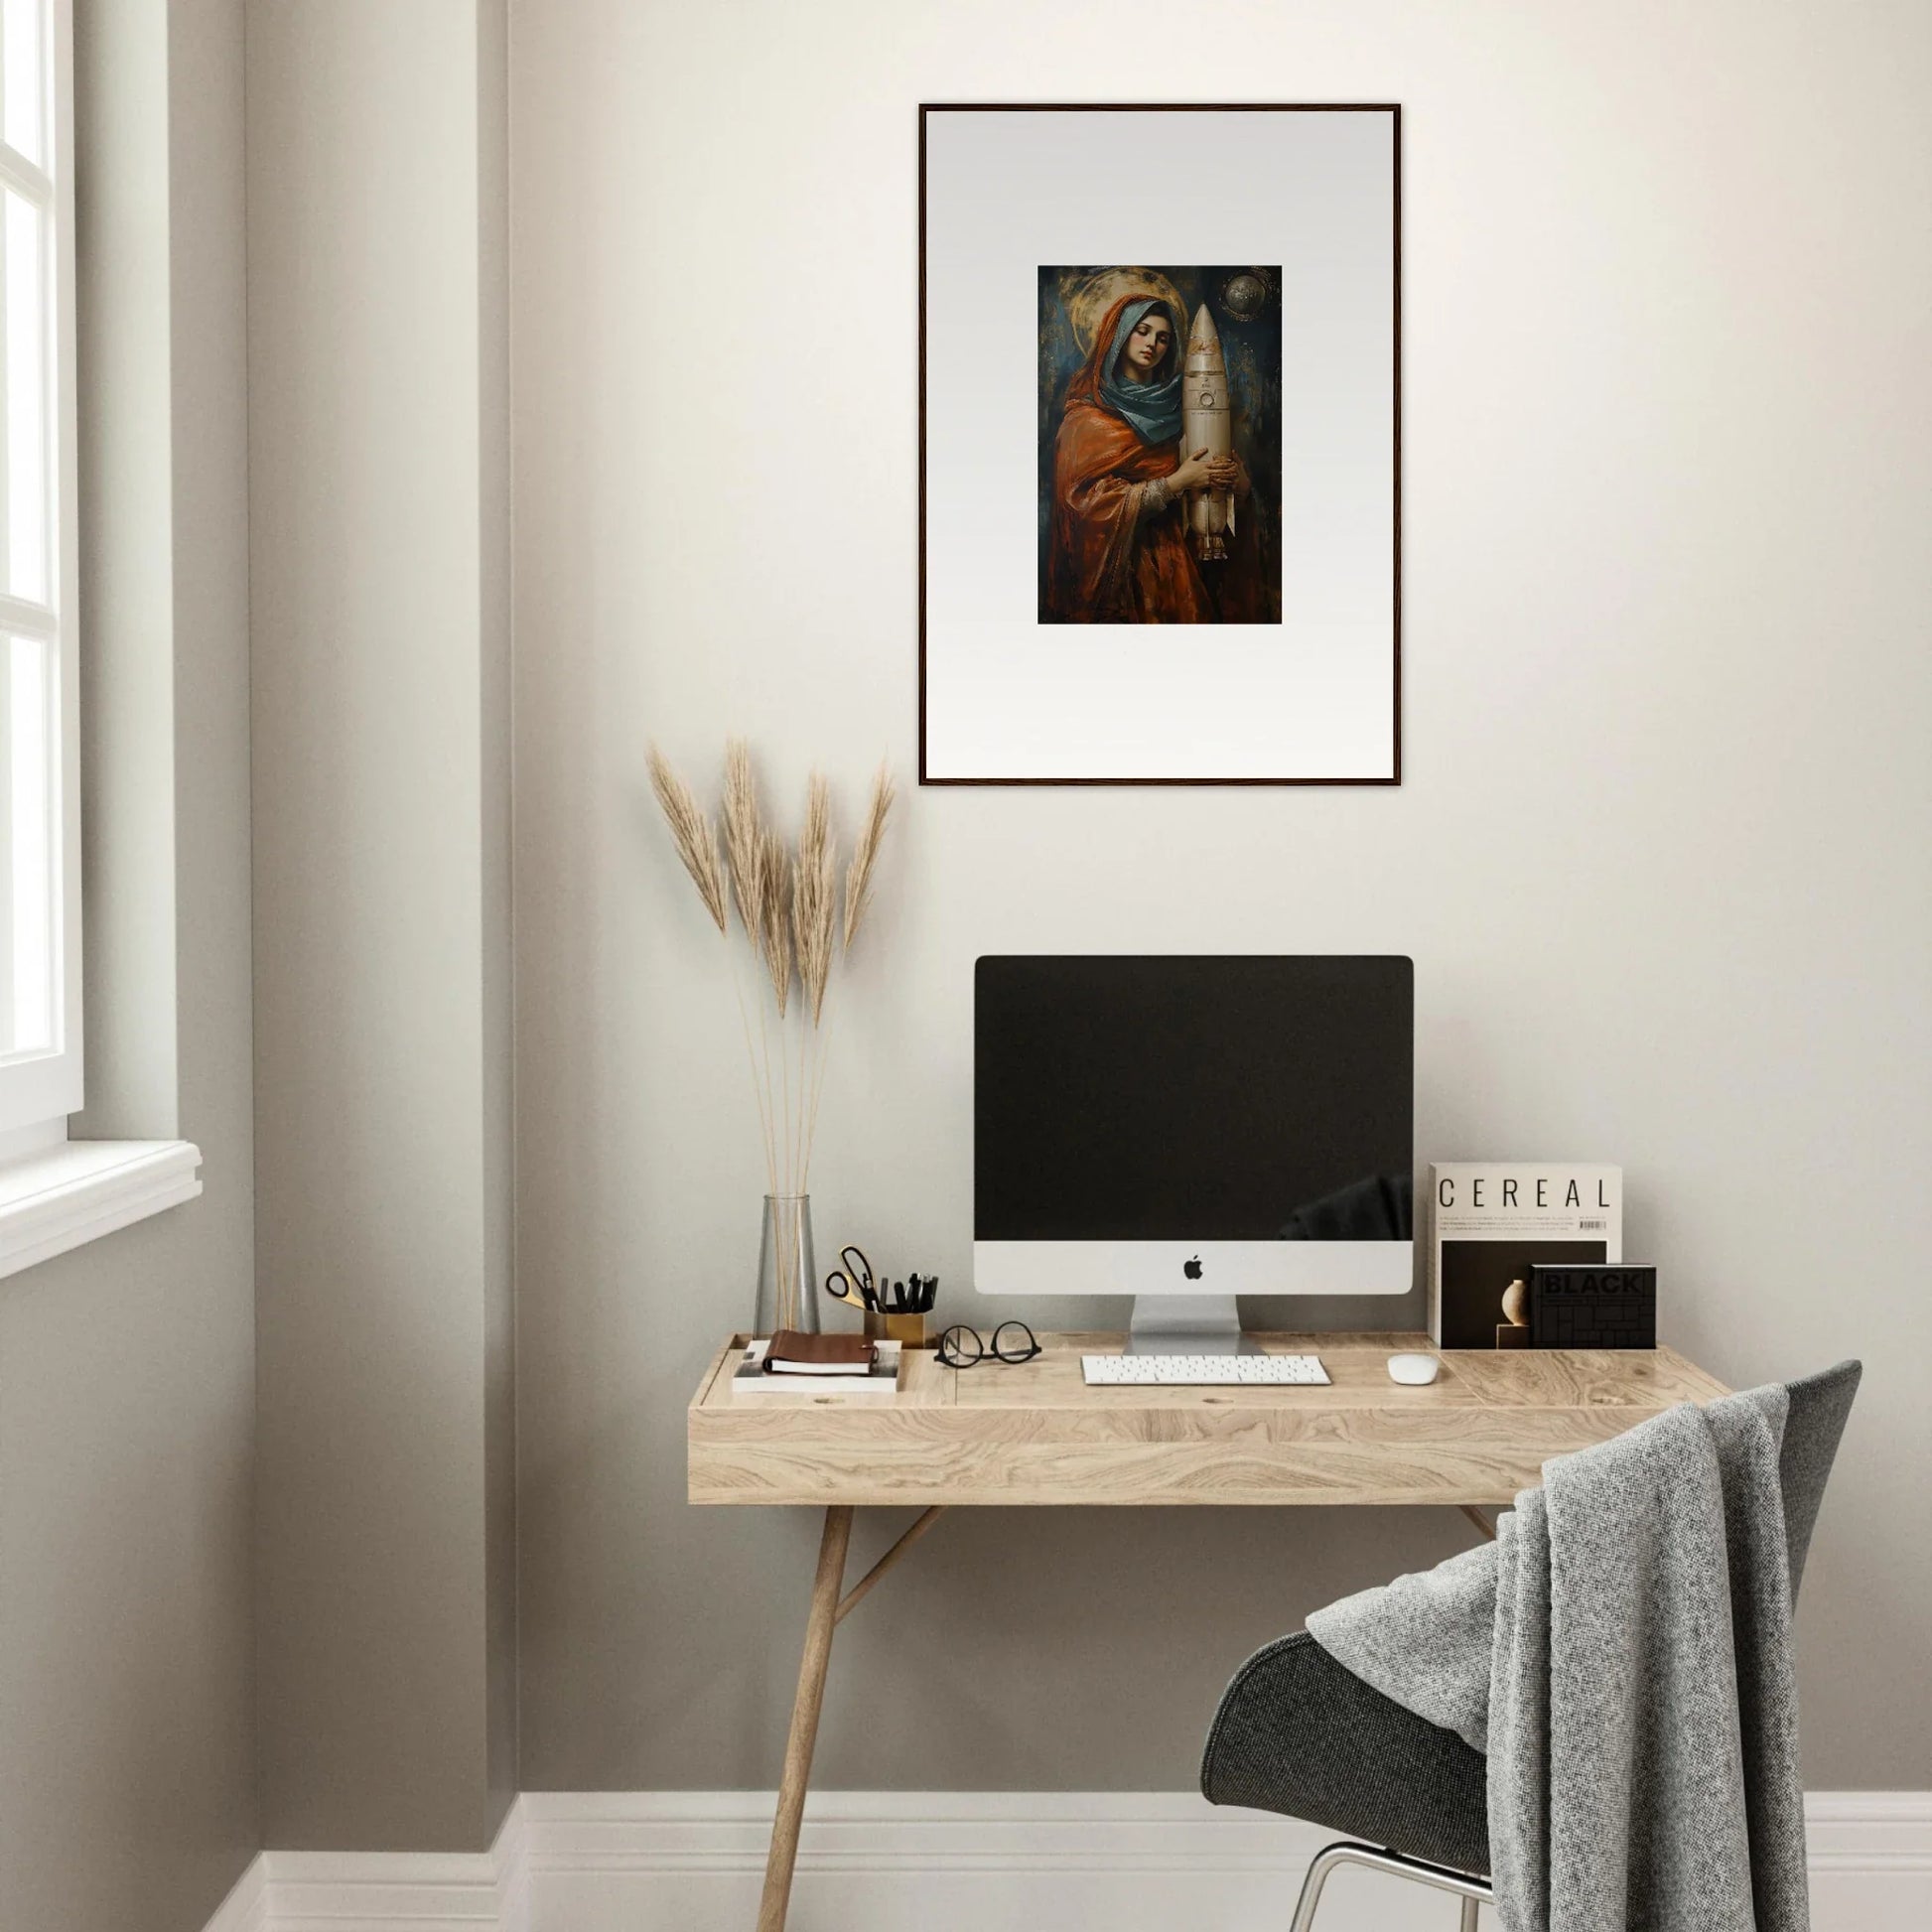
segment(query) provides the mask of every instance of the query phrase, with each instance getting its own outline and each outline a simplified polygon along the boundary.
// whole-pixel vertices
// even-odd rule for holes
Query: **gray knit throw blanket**
[[[1309,1632],[1343,1665],[1395,1701],[1488,1753],[1487,1802],[1496,1902],[1505,1932],[1808,1932],[1803,1806],[1791,1639],[1791,1597],[1778,1460],[1787,1405],[1782,1387],[1768,1387],[1698,1407],[1685,1404],[1607,1443],[1545,1463],[1543,1488],[1522,1492],[1491,1544],[1310,1615]]]

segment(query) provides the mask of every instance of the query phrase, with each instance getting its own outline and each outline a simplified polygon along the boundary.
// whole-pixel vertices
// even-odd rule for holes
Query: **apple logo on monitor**
[[[1183,1265],[1183,1274],[1187,1280],[1198,1280],[1202,1278],[1203,1270],[1200,1258],[1196,1255],[1186,1261]]]

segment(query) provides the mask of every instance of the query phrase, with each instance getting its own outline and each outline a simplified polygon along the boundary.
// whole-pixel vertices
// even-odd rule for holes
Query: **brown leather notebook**
[[[765,1372],[799,1374],[844,1374],[871,1368],[877,1356],[874,1340],[862,1334],[808,1334],[784,1328],[772,1336],[765,1357]]]

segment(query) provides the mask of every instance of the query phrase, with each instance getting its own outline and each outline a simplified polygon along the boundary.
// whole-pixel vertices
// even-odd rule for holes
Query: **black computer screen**
[[[1413,1144],[1413,966],[1396,956],[985,956],[977,962],[975,1014],[975,1238],[981,1240],[1408,1240]]]

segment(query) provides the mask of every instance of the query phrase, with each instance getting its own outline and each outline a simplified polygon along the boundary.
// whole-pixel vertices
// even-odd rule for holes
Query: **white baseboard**
[[[265,1852],[255,1859],[208,1925],[206,1932],[528,1932],[530,1920],[525,1813],[521,1799],[510,1810],[490,1851],[476,1853],[356,1853]]]
[[[270,1923],[267,1904],[265,1856],[258,1855],[250,1863],[206,1928],[206,1932],[269,1932]]]
[[[1813,1792],[1806,1800],[1808,1863],[1814,1932],[1904,1932],[1904,1928],[1932,1926],[1932,1792]]]
[[[789,1932],[982,1932],[987,1925],[1047,1924],[1071,1932],[1279,1932],[1310,1857],[1337,1834],[1298,1822],[1211,1807],[1193,1794],[821,1793],[807,1804]],[[755,1921],[773,1798],[770,1793],[524,1793],[489,1852],[471,1854],[263,1854],[210,1923],[207,1932],[742,1932]],[[1932,1793],[1811,1793],[1808,1809],[1814,1932],[1919,1932],[1932,1922]],[[1319,1923],[1326,1932],[1442,1932],[1443,1898],[1367,1871],[1343,1869],[1330,1883]]]

